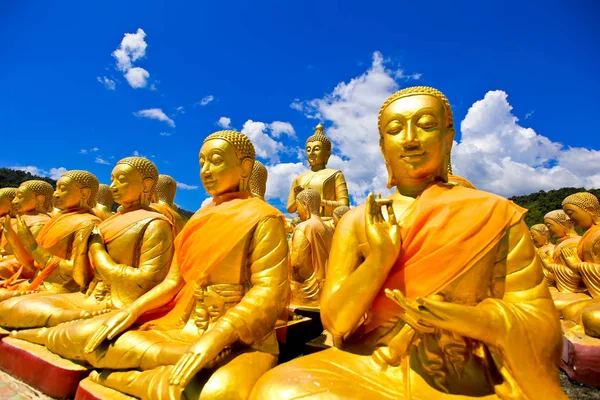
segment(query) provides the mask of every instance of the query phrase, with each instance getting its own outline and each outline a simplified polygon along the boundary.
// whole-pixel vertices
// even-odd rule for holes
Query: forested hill
[[[595,195],[600,198],[600,189],[595,189],[587,190],[583,188],[571,188],[569,187],[556,190],[542,191],[521,196],[516,196],[509,198],[515,203],[529,210],[525,218],[525,222],[530,226],[540,223],[543,223],[543,218],[545,214],[553,210],[562,209],[562,202],[564,198],[574,193],[587,191]]]

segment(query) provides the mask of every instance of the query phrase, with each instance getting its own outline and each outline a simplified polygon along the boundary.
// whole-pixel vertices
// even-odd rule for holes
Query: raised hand
[[[380,255],[384,257],[386,261],[395,262],[401,249],[401,232],[392,206],[393,202],[391,199],[382,199],[379,194],[376,199],[372,192],[367,197],[366,203],[365,222],[366,236],[372,253]],[[388,216],[388,221],[384,219],[382,212],[382,207],[386,207]]]
[[[575,247],[570,247],[566,248],[561,248],[561,253],[568,267],[569,267],[576,270],[578,267],[579,263],[581,263],[581,260],[578,255],[577,248]]]
[[[138,317],[136,313],[131,312],[124,309],[117,312],[109,316],[100,327],[87,341],[84,348],[84,353],[91,353],[105,340],[111,340],[119,334],[131,327]]]
[[[549,253],[545,252],[541,253],[538,253],[544,267],[548,267],[552,262],[553,261],[552,258]]]
[[[38,247],[38,243],[23,219],[19,216],[17,216],[17,235],[21,243],[30,253],[34,251]]]

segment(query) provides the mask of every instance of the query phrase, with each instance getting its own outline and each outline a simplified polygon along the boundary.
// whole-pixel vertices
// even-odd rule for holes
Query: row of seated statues
[[[348,192],[343,172],[325,168],[332,146],[321,125],[307,142],[306,151],[311,170],[293,179],[287,210],[297,212],[301,222],[293,222],[265,201],[266,168],[256,160],[253,142],[244,134],[227,129],[206,136],[199,153],[200,179],[211,199],[185,223],[178,219],[171,199],[160,200],[158,169],[146,158],[129,157],[119,161],[112,170],[110,191],[120,210],[110,217],[97,211],[98,180],[86,171],[68,171],[59,179],[55,190],[36,180],[23,183],[13,199],[12,218],[5,205],[11,189],[0,192],[4,218],[0,326],[11,332],[9,339],[41,345],[44,350],[93,369],[88,378],[96,384],[141,399],[217,398],[254,399],[346,398],[433,399],[567,399],[559,384],[558,367],[562,345],[561,325],[545,272],[524,219],[526,210],[499,196],[475,189],[466,179],[451,175],[450,154],[455,134],[451,105],[445,95],[436,89],[420,86],[401,89],[383,102],[378,118],[379,143],[388,174],[388,187],[396,190],[387,198],[369,193],[365,203],[349,209]],[[279,349],[275,328],[290,303],[319,308],[323,326],[333,339],[333,347],[277,365]],[[52,198],[58,211],[51,216]]]

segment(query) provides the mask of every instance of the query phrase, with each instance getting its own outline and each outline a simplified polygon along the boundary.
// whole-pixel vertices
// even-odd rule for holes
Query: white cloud
[[[277,141],[268,135],[268,125],[262,122],[256,122],[248,119],[244,124],[241,132],[248,136],[254,145],[255,147],[256,155],[261,158],[269,160],[270,163],[279,163],[279,153],[286,151],[286,148],[283,143]]]
[[[272,165],[267,165],[268,174],[267,187],[265,196],[267,200],[273,199],[277,199],[285,205],[287,203],[287,199],[293,178],[308,169],[303,163],[299,162],[297,163],[283,163]]]
[[[160,132],[159,135],[164,136],[171,136],[174,134],[170,132]]]
[[[134,115],[141,118],[145,118],[154,119],[167,123],[170,127],[175,127],[174,121],[165,114],[162,109],[156,108],[151,109],[141,110],[134,113]]]
[[[231,128],[230,127],[231,119],[226,117],[220,117],[217,123],[219,126],[225,129]]]
[[[273,137],[278,138],[283,134],[291,138],[295,138],[295,131],[292,125],[288,122],[274,121],[268,126],[271,130]]]
[[[95,147],[91,149],[92,152],[96,152],[99,151],[99,148]]]
[[[107,165],[111,164],[109,162],[105,160],[100,157],[96,157],[95,159],[95,163],[106,165]]]
[[[179,114],[185,114],[185,110],[183,106],[178,106],[176,109],[176,113]]]
[[[212,197],[208,197],[206,198],[205,198],[201,204],[201,205],[200,209],[201,208],[208,204],[213,200]]]
[[[125,77],[132,88],[143,88],[147,86],[147,81],[149,77],[149,72],[142,68],[138,67],[135,67],[130,69],[125,73]]]
[[[85,149],[81,149],[79,153],[82,154],[87,154],[88,152],[89,151]]]
[[[146,33],[139,27],[135,34],[129,33],[125,34],[118,49],[113,52],[113,56],[117,61],[117,68],[122,71],[125,72],[132,68],[132,62],[144,57],[146,53],[147,44],[145,40]]]
[[[140,156],[139,152],[136,150],[133,152],[134,157],[135,156]]]
[[[105,76],[102,77],[98,76],[97,79],[98,82],[102,83],[107,90],[115,90],[116,88],[116,83],[114,80],[110,79]]]
[[[181,182],[177,182],[177,188],[184,190],[194,190],[198,189],[198,186],[194,185],[189,185]]]
[[[67,173],[67,169],[63,167],[58,167],[60,168],[51,168],[48,174],[49,177],[55,180],[58,180],[66,171]]]
[[[205,106],[207,105],[214,100],[214,96],[212,95],[208,95],[201,99],[201,100],[198,104],[202,105],[200,106]]]
[[[27,172],[35,176],[46,177],[57,180],[68,170],[64,167],[52,168],[48,171],[34,166],[10,166],[9,169],[18,170],[22,171]]]

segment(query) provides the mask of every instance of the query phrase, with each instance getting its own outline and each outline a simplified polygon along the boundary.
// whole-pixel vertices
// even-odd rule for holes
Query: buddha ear
[[[447,131],[446,136],[445,138],[448,151],[449,153],[452,148],[455,135],[455,133],[456,133],[454,128],[449,128]]]
[[[150,178],[145,178],[143,181],[143,192],[145,193],[149,193],[152,191],[154,184],[154,180]]]
[[[242,178],[247,178],[251,175],[254,163],[254,160],[251,158],[246,158],[242,160],[241,164],[242,174]]]
[[[36,195],[36,208],[39,210],[45,210],[45,208],[46,196],[37,194],[39,195]]]
[[[88,200],[90,199],[91,195],[91,189],[89,188],[82,188],[81,191],[81,198],[84,202],[84,203],[88,204]]]

